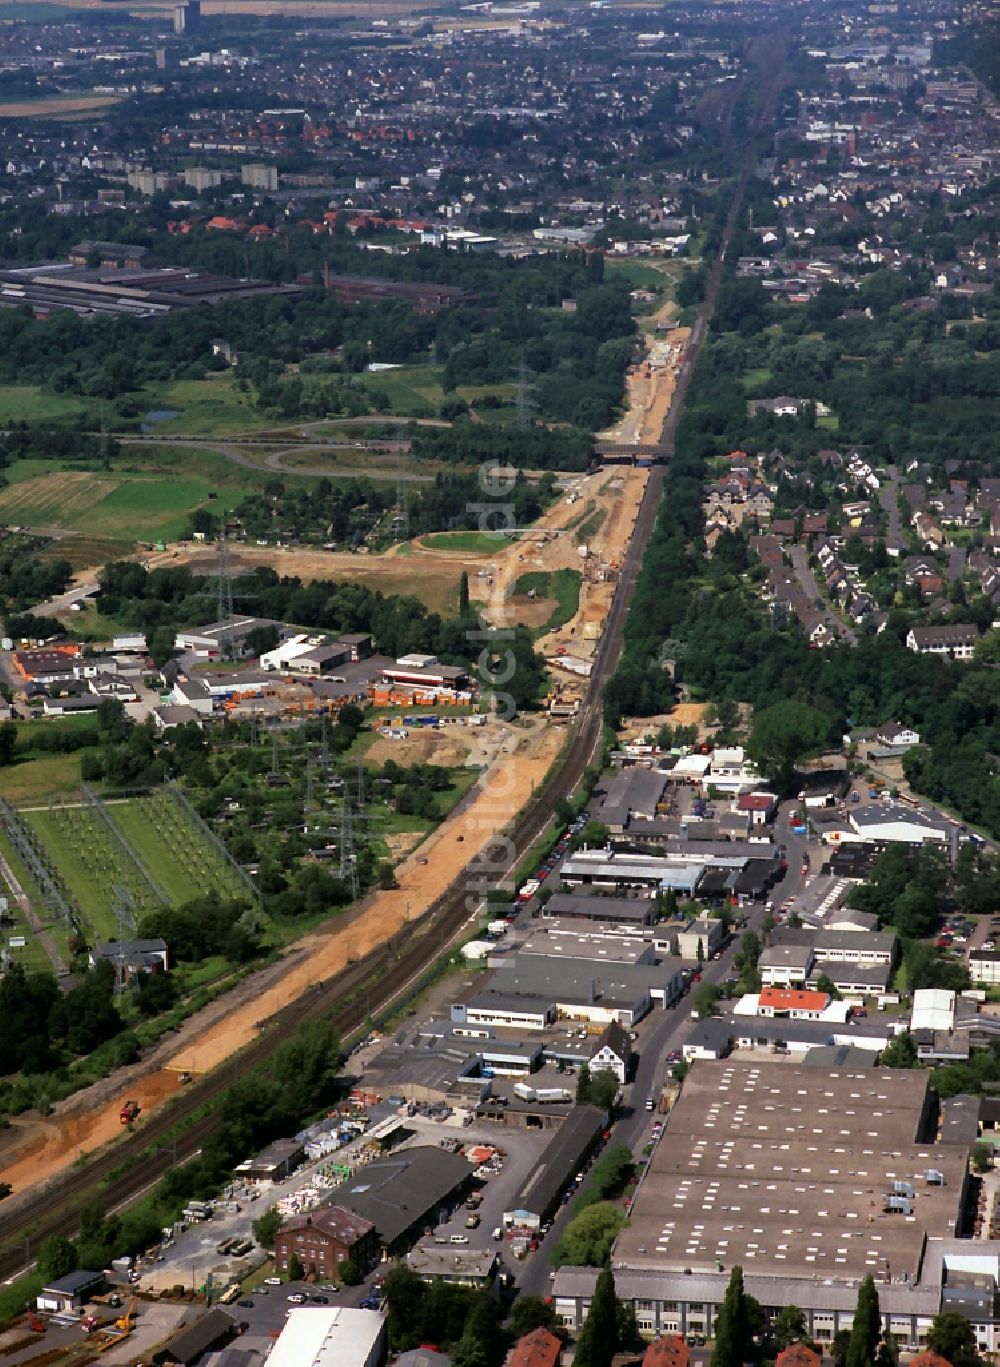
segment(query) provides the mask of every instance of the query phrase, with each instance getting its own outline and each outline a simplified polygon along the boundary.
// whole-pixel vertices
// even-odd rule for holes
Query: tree
[[[302,1281],[305,1276],[305,1269],[297,1255],[293,1252],[289,1258],[287,1276],[289,1282],[295,1282]]]
[[[755,713],[747,749],[753,758],[786,792],[791,789],[796,763],[821,749],[830,734],[831,724],[828,716],[814,707],[794,699],[775,703]]]
[[[76,1270],[78,1266],[78,1254],[76,1246],[72,1241],[61,1236],[51,1235],[43,1242],[37,1256],[37,1269],[47,1283],[57,1280]]]
[[[601,1267],[609,1255],[613,1242],[626,1222],[624,1214],[619,1206],[606,1202],[599,1202],[585,1208],[566,1227],[552,1252],[552,1263],[557,1266],[565,1265]]]
[[[518,1339],[538,1328],[543,1328],[554,1333],[560,1326],[553,1307],[542,1296],[519,1296],[510,1313],[509,1326],[511,1334]]]
[[[610,1069],[603,1068],[590,1073],[589,1103],[609,1113],[612,1109],[619,1089],[618,1079]]]
[[[700,1018],[706,1018],[713,1015],[721,995],[721,990],[717,985],[710,983],[700,983],[694,997],[694,1007]]]
[[[895,1036],[882,1052],[881,1060],[882,1066],[899,1069],[914,1069],[917,1065],[917,1049],[910,1032],[906,1030]]]
[[[927,1348],[939,1354],[956,1367],[970,1367],[979,1360],[975,1335],[970,1323],[963,1314],[957,1311],[942,1311],[933,1318],[927,1336]]]
[[[830,1353],[839,1367],[843,1367],[848,1351],[850,1340],[850,1330],[842,1329],[836,1332],[830,1346]]]
[[[610,1367],[618,1344],[617,1300],[613,1274],[609,1265],[605,1265],[598,1278],[588,1315],[579,1337],[574,1358],[574,1367]]]
[[[462,618],[469,613],[470,602],[469,591],[469,581],[467,572],[463,571],[460,577],[459,586],[459,614]]]
[[[824,993],[829,996],[832,1000],[839,1000],[841,994],[830,976],[824,972],[817,977],[816,984],[816,990]]]
[[[752,1356],[753,1345],[741,1265],[733,1268],[727,1289],[715,1323],[715,1345],[711,1360],[711,1367],[742,1367]]]
[[[575,1099],[577,1105],[589,1104],[591,1100],[591,1074],[588,1064],[582,1063],[578,1072]]]
[[[282,1216],[276,1207],[272,1205],[259,1218],[253,1221],[252,1230],[254,1237],[260,1246],[269,1250],[274,1249],[276,1235],[282,1224]]]
[[[805,1341],[809,1338],[805,1313],[797,1306],[791,1304],[784,1307],[772,1324],[772,1335],[775,1349],[779,1352],[783,1351],[795,1342]]]
[[[971,1157],[973,1168],[979,1175],[986,1172],[991,1168],[992,1154],[992,1146],[984,1143],[980,1143],[973,1146]]]
[[[846,1359],[846,1367],[874,1367],[882,1330],[882,1323],[878,1296],[872,1276],[868,1274],[861,1282]]]
[[[6,767],[14,762],[17,737],[17,726],[12,720],[0,724],[0,767]]]
[[[390,1341],[394,1350],[403,1351],[420,1343],[423,1317],[423,1304],[428,1294],[428,1287],[417,1274],[403,1263],[392,1268],[386,1277],[384,1290],[388,1311],[388,1324]]]
[[[342,1282],[348,1286],[358,1285],[363,1279],[361,1268],[353,1259],[342,1259],[338,1266],[338,1274]]]
[[[501,1332],[503,1312],[495,1298],[487,1290],[476,1294],[467,1317],[461,1338],[453,1353],[454,1367],[499,1367],[505,1355],[505,1342]]]

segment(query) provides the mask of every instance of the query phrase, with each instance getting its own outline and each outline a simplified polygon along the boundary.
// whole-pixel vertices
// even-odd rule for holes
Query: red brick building
[[[363,1270],[378,1256],[378,1241],[374,1224],[349,1210],[336,1205],[320,1207],[308,1213],[292,1217],[283,1224],[275,1237],[275,1257],[277,1270],[287,1272],[292,1255],[296,1256],[307,1274],[314,1273],[321,1278],[337,1277],[340,1262],[350,1260]]]

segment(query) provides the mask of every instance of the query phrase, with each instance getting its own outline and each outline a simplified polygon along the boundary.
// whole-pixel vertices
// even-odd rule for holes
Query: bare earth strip
[[[82,114],[108,108],[120,102],[120,96],[95,94],[76,96],[69,95],[47,98],[0,102],[0,118],[23,118],[53,115],[63,115]]]
[[[25,1117],[17,1120],[6,1138],[0,1176],[18,1191],[49,1178],[84,1153],[93,1151],[120,1133],[119,1111],[126,1100],[136,1098],[146,1114],[178,1090],[180,1070],[209,1071],[255,1037],[258,1023],[382,943],[430,905],[460,873],[469,859],[524,806],[553,763],[562,741],[561,733],[537,720],[530,725],[510,727],[508,743],[514,751],[498,756],[470,794],[470,799],[397,868],[398,889],[374,893],[356,914],[331,920],[327,927],[302,938],[278,965],[253,976],[185,1026],[180,1036],[169,1037],[147,1062],[59,1103],[52,1118]]]

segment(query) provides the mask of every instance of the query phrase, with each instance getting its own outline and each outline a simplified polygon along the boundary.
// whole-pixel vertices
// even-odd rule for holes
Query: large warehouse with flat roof
[[[633,1301],[643,1331],[711,1334],[734,1265],[742,1266],[748,1291],[773,1315],[790,1302],[804,1309],[812,1337],[829,1342],[838,1329],[850,1327],[860,1281],[869,1273],[876,1281],[887,1329],[907,1346],[919,1346],[941,1304],[946,1281],[953,1288],[967,1275],[1000,1279],[1000,1241],[961,1239],[969,1176],[968,1137],[939,1132],[938,1105],[927,1073],[879,1068],[819,1067],[728,1059],[694,1061],[636,1194],[628,1222],[611,1253],[618,1295]],[[556,1312],[569,1324],[578,1325],[587,1307],[596,1271],[562,1268],[552,1287]],[[997,1327],[977,1325],[978,1342],[992,1347]]]

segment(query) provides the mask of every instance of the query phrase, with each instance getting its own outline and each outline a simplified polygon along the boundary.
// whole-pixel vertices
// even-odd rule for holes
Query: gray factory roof
[[[620,1267],[617,1255],[612,1255],[616,1294],[623,1299],[675,1300],[721,1305],[731,1274],[731,1264],[725,1264],[722,1272],[693,1272],[689,1275]],[[813,1280],[811,1273],[800,1278],[762,1275],[743,1267],[745,1292],[765,1305],[796,1305],[805,1310],[833,1310],[854,1311],[857,1302],[858,1280],[853,1278]],[[933,1316],[939,1309],[941,1294],[939,1285],[917,1286],[894,1282],[877,1285],[882,1312]],[[565,1266],[558,1270],[550,1289],[551,1296],[590,1299],[599,1273],[597,1269]]]
[[[607,897],[560,892],[551,897],[542,912],[543,919],[558,917],[586,918],[592,920],[631,922],[650,925],[657,917],[656,901],[650,898],[631,898]]]
[[[778,1277],[859,1278],[867,1274],[919,1277],[924,1238],[953,1237],[960,1217],[967,1175],[968,1145],[925,1142],[929,1111],[927,1074],[879,1069],[813,1069],[782,1062],[694,1061],[632,1206],[629,1225],[615,1244],[615,1263],[633,1269],[704,1272],[719,1262]],[[909,1203],[907,1208],[889,1212],[889,1198]]]
[[[780,927],[771,932],[771,945],[787,945],[810,946],[817,950],[835,952],[854,951],[889,954],[894,952],[897,944],[897,937],[894,931],[875,932],[863,930],[799,929]]]
[[[630,768],[618,771],[611,779],[596,814],[596,819],[609,825],[624,826],[632,812],[648,818],[655,816],[657,806],[662,797],[668,778],[666,774],[644,768]]]
[[[604,1001],[615,1000],[631,1003],[638,996],[650,991],[656,991],[671,983],[684,966],[680,959],[664,958],[656,965],[638,965],[614,963],[602,964],[590,959],[559,958],[557,972],[551,960],[539,955],[515,954],[498,968],[492,982],[499,991],[540,995],[546,991],[558,1000]]]
[[[353,1177],[330,1193],[330,1202],[354,1211],[373,1223],[383,1244],[391,1245],[461,1187],[469,1179],[471,1168],[465,1159],[436,1147],[420,1146],[399,1151],[390,1157],[372,1162],[356,1171]]]
[[[603,1112],[591,1105],[574,1107],[530,1170],[520,1188],[510,1199],[509,1211],[526,1211],[543,1219],[551,1210],[587,1152],[603,1128],[606,1118]]]

